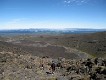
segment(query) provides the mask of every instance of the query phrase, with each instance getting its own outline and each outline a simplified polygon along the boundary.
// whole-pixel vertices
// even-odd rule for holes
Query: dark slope
[[[88,34],[82,35],[65,35],[59,38],[57,39],[59,40],[55,40],[56,44],[63,45],[69,47],[75,48],[79,50],[83,51],[90,54],[94,56],[101,57],[106,57],[106,32],[101,32],[99,33]]]
[[[43,44],[42,46],[41,42],[31,42],[29,41],[28,43],[28,41],[25,43],[26,42],[22,43],[22,41],[19,45],[19,43],[12,44],[14,43],[9,43],[1,41],[0,42],[0,52],[4,51],[8,52],[12,52],[18,54],[28,54],[28,53],[33,55],[36,56],[45,57],[45,56],[49,57],[54,58],[62,57],[68,59],[72,59],[87,58],[88,56],[88,55],[77,50],[71,49],[71,52],[70,51],[70,50],[69,50],[64,47],[60,46],[51,45]]]
[[[49,43],[53,45],[58,45],[68,47],[77,49],[83,51],[81,52],[85,52],[94,56],[95,57],[106,57],[106,32],[99,32],[95,33],[83,34],[73,34],[59,35],[45,35],[35,36],[27,38],[27,40],[32,41],[41,41]]]
[[[74,51],[74,53],[72,48],[76,49],[89,54],[94,56],[95,57],[102,57],[106,58],[106,32],[97,32],[99,33],[85,34],[75,34],[59,35],[28,35],[28,36],[26,35],[16,36],[11,37],[9,38],[14,41],[9,42],[7,42],[11,40],[7,39],[9,40],[6,42],[1,41],[0,44],[0,51],[3,51],[4,50],[16,53],[23,54],[30,53],[37,56],[47,56],[55,58],[59,57],[72,58],[77,58],[80,52],[78,51]],[[69,51],[68,53],[65,47],[67,47],[71,49],[70,51],[72,51],[70,55],[70,53]],[[51,45],[48,45],[46,44],[50,44]],[[44,46],[46,45],[46,47]]]

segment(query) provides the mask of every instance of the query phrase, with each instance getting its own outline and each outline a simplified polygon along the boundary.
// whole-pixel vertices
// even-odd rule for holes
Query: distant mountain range
[[[40,28],[36,29],[30,28],[32,29],[21,29],[7,30],[0,30],[0,34],[8,34],[6,33],[10,34],[8,33],[13,34],[11,33],[18,34],[49,34],[47,33],[52,34],[77,34],[86,33],[90,33],[99,32],[106,31],[106,29],[92,29],[78,28],[72,28],[58,29],[44,29],[46,28],[42,29],[43,28],[39,29]]]

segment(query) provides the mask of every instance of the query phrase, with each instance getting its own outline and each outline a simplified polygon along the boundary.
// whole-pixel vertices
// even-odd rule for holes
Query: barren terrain
[[[83,34],[75,34],[47,35],[25,35],[7,36],[1,36],[0,39],[0,80],[105,80],[106,76],[106,32],[99,32],[101,33]],[[51,65],[53,63],[54,63],[56,68],[54,72],[52,72]],[[88,63],[92,63],[89,65],[93,66],[90,68],[88,64]],[[95,61],[95,60],[97,59],[97,65]]]

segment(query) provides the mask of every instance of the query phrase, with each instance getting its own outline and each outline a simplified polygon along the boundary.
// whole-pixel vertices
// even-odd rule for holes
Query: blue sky
[[[106,0],[0,0],[0,29],[13,29],[38,28],[52,28],[56,29],[71,28],[101,28],[99,29],[105,28],[106,30]]]

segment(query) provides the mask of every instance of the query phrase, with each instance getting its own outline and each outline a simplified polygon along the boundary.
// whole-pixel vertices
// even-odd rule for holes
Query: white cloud
[[[81,5],[86,3],[91,0],[64,0],[64,3],[66,6],[74,4],[77,5]]]

